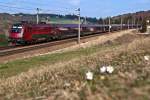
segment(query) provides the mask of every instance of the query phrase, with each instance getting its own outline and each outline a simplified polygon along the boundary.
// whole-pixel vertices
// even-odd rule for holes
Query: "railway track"
[[[77,37],[73,38],[62,40],[50,42],[45,43],[41,44],[32,45],[28,46],[20,47],[19,46],[15,48],[16,47],[8,47],[0,48],[0,57],[8,56],[11,55],[25,52],[39,49],[48,47],[52,46],[59,45],[71,42],[73,42],[77,41]],[[89,35],[82,37],[81,36],[81,40],[87,39],[90,38],[99,36],[107,34],[110,34],[105,32],[106,33],[97,32],[99,33],[91,34],[93,35]],[[112,33],[116,32],[115,30],[114,32],[110,32]]]
[[[5,50],[14,48],[16,48],[11,46],[8,46],[4,47],[0,47],[0,51],[3,50]]]

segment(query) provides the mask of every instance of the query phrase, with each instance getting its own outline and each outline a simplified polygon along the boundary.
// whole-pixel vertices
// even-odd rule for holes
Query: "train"
[[[26,44],[33,44],[43,42],[49,41],[62,39],[74,37],[77,37],[78,33],[78,24],[42,24],[38,24],[20,23],[16,23],[18,24],[13,24],[9,31],[9,43],[12,44],[17,45],[17,44],[21,45]],[[120,25],[114,24],[110,26],[111,25],[102,25],[94,24],[96,25],[88,24],[81,24],[81,28],[80,26],[81,32],[81,36],[82,36],[99,33],[109,32],[109,28],[111,29],[110,31],[116,31],[122,29],[129,29],[134,28],[137,26],[135,25],[129,25],[123,24],[122,26]]]

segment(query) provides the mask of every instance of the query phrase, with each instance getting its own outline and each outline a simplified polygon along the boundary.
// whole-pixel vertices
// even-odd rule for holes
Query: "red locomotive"
[[[69,36],[74,36],[74,33],[77,32],[77,28],[76,30],[77,25],[73,25],[69,24],[71,25],[54,24],[50,25],[52,24],[14,24],[10,30],[9,35],[9,41],[12,43],[25,44],[32,43],[36,43],[42,41],[49,41],[53,39],[58,39],[62,38]]]

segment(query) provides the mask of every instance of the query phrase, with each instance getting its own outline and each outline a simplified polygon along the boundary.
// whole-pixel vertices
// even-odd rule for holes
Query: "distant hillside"
[[[8,30],[10,26],[14,23],[22,21],[27,21],[31,22],[36,23],[36,14],[26,14],[20,13],[16,14],[0,13],[0,34],[8,34]],[[70,24],[74,24],[78,23],[78,16],[76,15],[65,15],[49,14],[40,14],[39,17],[41,22],[54,23]],[[123,19],[123,23],[127,23],[129,19],[130,23],[134,21],[139,23],[141,24],[143,20],[148,19],[150,19],[150,10],[148,11],[142,11],[134,13],[130,13],[121,15],[115,16],[111,18],[111,23],[118,24],[120,24],[120,20],[121,18]],[[105,24],[108,24],[108,18],[102,19],[101,17],[100,19],[88,17],[86,19],[87,23],[95,24],[100,23],[98,24],[103,24],[105,21]],[[85,18],[83,17],[81,17],[81,23],[84,23]]]
[[[138,19],[142,18],[144,19],[145,18],[149,18],[150,16],[150,10],[148,11],[142,11],[134,13],[130,13],[117,16],[114,17],[118,18],[122,16],[123,18],[128,17],[140,18]]]
[[[8,34],[7,32],[10,26],[14,23],[21,22],[21,21],[25,21],[29,22],[36,23],[36,15],[34,14],[21,14],[23,13],[16,14],[0,13],[0,34]],[[41,22],[54,23],[70,24],[74,24],[78,23],[78,16],[72,15],[63,15],[47,14],[41,14],[40,13],[39,18]]]
[[[150,10],[146,11],[141,11],[134,13],[129,13],[121,15],[115,16],[111,18],[111,23],[120,24],[122,18],[123,23],[126,24],[127,24],[129,20],[130,23],[134,23],[137,24],[137,23],[141,24],[144,22],[142,21],[149,20],[150,20]],[[103,24],[104,21],[107,25],[108,23],[108,18],[102,19],[101,17],[99,20],[99,24]]]

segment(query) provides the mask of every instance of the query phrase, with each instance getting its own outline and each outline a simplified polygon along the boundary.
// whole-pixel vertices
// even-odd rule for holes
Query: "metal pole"
[[[87,18],[85,16],[85,24],[87,24]]]
[[[121,16],[121,25],[120,23],[121,27],[121,31],[123,28],[123,21]]]
[[[130,29],[130,20],[128,20],[128,29]]]
[[[104,31],[106,30],[105,27],[105,19],[103,19],[103,23]]]
[[[80,21],[81,23],[80,14],[80,7],[78,10],[78,22],[79,20],[78,25],[78,44],[80,44],[80,39],[81,31],[80,27],[81,29],[81,25]]]
[[[137,19],[137,31],[139,27],[138,28],[139,23],[139,19]]]
[[[109,19],[109,34],[111,31],[111,25],[110,16]]]
[[[37,24],[39,24],[39,8],[37,8]]]
[[[136,28],[136,18],[134,18],[134,28]]]
[[[132,20],[132,30],[134,27],[134,17]]]

